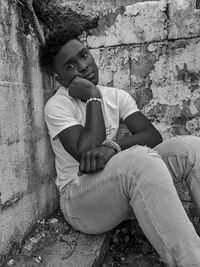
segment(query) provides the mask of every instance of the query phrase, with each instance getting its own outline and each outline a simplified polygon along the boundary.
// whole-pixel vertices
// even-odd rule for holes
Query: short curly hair
[[[60,27],[56,28],[49,33],[47,38],[45,44],[44,44],[40,46],[39,55],[40,65],[46,68],[49,72],[49,70],[53,71],[54,69],[54,60],[56,55],[64,44],[73,39],[81,40],[79,38],[83,31],[80,29],[72,29]]]

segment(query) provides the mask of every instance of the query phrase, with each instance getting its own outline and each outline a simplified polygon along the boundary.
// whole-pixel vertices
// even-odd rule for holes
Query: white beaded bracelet
[[[101,103],[102,105],[102,100],[99,98],[94,97],[89,99],[88,99],[86,103],[86,107],[88,104],[89,103],[92,101],[97,101]]]
[[[113,148],[116,152],[117,153],[121,152],[121,148],[118,143],[112,140],[105,140],[101,145],[103,146],[107,146]]]

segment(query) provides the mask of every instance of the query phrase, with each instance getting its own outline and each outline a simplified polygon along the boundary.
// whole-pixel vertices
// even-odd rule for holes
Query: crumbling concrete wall
[[[200,136],[200,0],[163,0],[156,1],[140,2],[130,5],[111,9],[109,12],[102,14],[98,22],[98,27],[90,32],[86,38],[86,42],[97,62],[100,69],[100,84],[117,87],[129,91],[136,101],[139,107],[142,111],[160,131],[165,140],[173,136],[190,134]],[[188,190],[184,183],[176,185],[179,194],[187,211],[191,214],[192,205]],[[123,124],[119,132],[119,137],[129,133]]]
[[[86,42],[96,60],[100,70],[100,84],[117,87],[129,91],[136,100],[139,107],[152,121],[161,132],[165,139],[178,134],[194,134],[200,136],[200,22],[200,5],[198,0],[162,0],[158,1],[130,0],[90,1],[82,0],[34,0],[33,4],[39,18],[48,27],[52,27],[60,20],[67,25],[86,28]],[[43,108],[44,104],[53,91],[54,86],[52,78],[41,72],[38,62],[38,43],[27,20],[23,23],[22,16],[26,16],[27,11],[24,7],[25,0],[2,0],[0,4],[0,101],[0,152],[0,247],[1,261],[8,251],[19,243],[34,224],[43,216],[50,214],[57,206],[57,193],[53,181],[55,176],[53,155],[49,143],[46,129],[43,118]],[[123,126],[120,135],[126,135],[127,131]],[[21,5],[23,13],[16,5],[17,1]]]
[[[43,217],[49,215],[57,208],[58,204],[57,192],[54,183],[55,174],[53,154],[51,150],[43,117],[43,107],[46,99],[52,91],[53,85],[53,79],[43,75],[39,67],[38,60],[38,40],[30,34],[25,35],[22,15],[16,4],[16,1],[4,0],[0,2],[0,266],[11,248],[13,252],[33,226]]]
[[[46,26],[50,28],[60,23],[67,25],[71,28],[76,27],[80,27],[86,30],[86,43],[90,49],[99,65],[100,71],[100,84],[114,86],[127,90],[131,93],[136,100],[139,107],[152,121],[160,130],[165,139],[178,134],[191,134],[200,135],[200,126],[199,111],[200,107],[199,92],[199,66],[200,8],[200,0],[165,0],[156,1],[133,0],[111,0],[107,1],[65,0],[38,0],[33,3],[39,17]],[[56,17],[52,15],[53,10],[56,11]],[[45,19],[48,15],[50,19]]]
[[[100,84],[106,85],[115,86],[129,91],[136,100],[139,107],[152,121],[161,132],[164,138],[168,138],[175,135],[182,134],[191,134],[200,135],[200,91],[199,87],[200,83],[200,18],[199,1],[193,0],[179,0],[167,1],[168,0],[141,2],[131,5],[122,7],[114,8],[100,17],[98,24],[98,28],[90,31],[90,35],[87,35],[87,43],[99,65],[100,69]]]

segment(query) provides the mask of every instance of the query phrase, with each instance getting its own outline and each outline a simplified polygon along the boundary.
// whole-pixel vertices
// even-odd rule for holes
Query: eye
[[[65,70],[69,71],[73,69],[74,65],[72,64],[68,64],[65,66]]]
[[[83,53],[81,55],[82,58],[87,58],[89,52],[87,51],[83,51]]]

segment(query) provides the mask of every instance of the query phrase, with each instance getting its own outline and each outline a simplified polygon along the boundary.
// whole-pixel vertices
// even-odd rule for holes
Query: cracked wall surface
[[[21,12],[14,1],[4,0],[0,2],[0,152],[0,256],[0,267],[7,258],[9,251],[13,249],[13,245],[19,246],[23,239],[29,232],[32,227],[42,218],[49,215],[57,208],[58,204],[57,192],[54,183],[55,174],[54,167],[54,159],[49,142],[43,117],[43,108],[45,100],[51,92],[48,88],[52,88],[53,79],[43,75],[39,67],[38,58],[38,41],[29,34],[25,36]]]
[[[192,135],[200,136],[200,20],[200,0],[162,0],[158,1],[139,2],[122,7],[116,7],[101,15],[98,22],[98,28],[90,30],[90,35],[87,35],[86,42],[98,64],[100,71],[100,84],[117,87],[126,90],[133,96],[142,112],[148,117],[161,133],[164,139],[179,135]],[[190,203],[191,197],[184,183],[176,186],[184,205],[187,210],[194,207]],[[129,135],[129,133],[123,123],[117,136]]]
[[[86,30],[85,41],[99,66],[100,76],[100,84],[117,87],[128,91],[135,99],[139,107],[160,131],[164,139],[181,134],[194,134],[200,137],[200,8],[199,0],[162,0],[158,1],[120,0],[101,1],[71,0],[34,0],[33,4],[37,15],[44,27],[51,28],[60,23],[73,27],[80,27]],[[38,219],[51,213],[57,207],[57,193],[53,181],[55,176],[53,155],[51,150],[43,117],[43,106],[54,90],[54,80],[41,71],[38,61],[38,46],[37,35],[28,18],[29,14],[24,4],[24,0],[19,1],[15,0],[2,0],[0,4],[0,109],[0,146],[1,150],[0,167],[0,261],[4,260],[12,245],[20,243]],[[118,136],[128,134],[127,129],[122,125]]]
[[[129,91],[136,100],[139,107],[152,121],[159,129],[165,139],[180,134],[192,134],[199,135],[200,95],[199,82],[200,84],[200,60],[199,56],[200,48],[200,25],[199,21],[200,17],[200,11],[198,8],[198,1],[192,0],[183,0],[167,1],[168,0],[140,2],[122,7],[116,7],[99,17],[98,28],[90,30],[90,35],[87,35],[86,41],[98,64],[100,69],[100,83],[104,85],[114,86]]]

